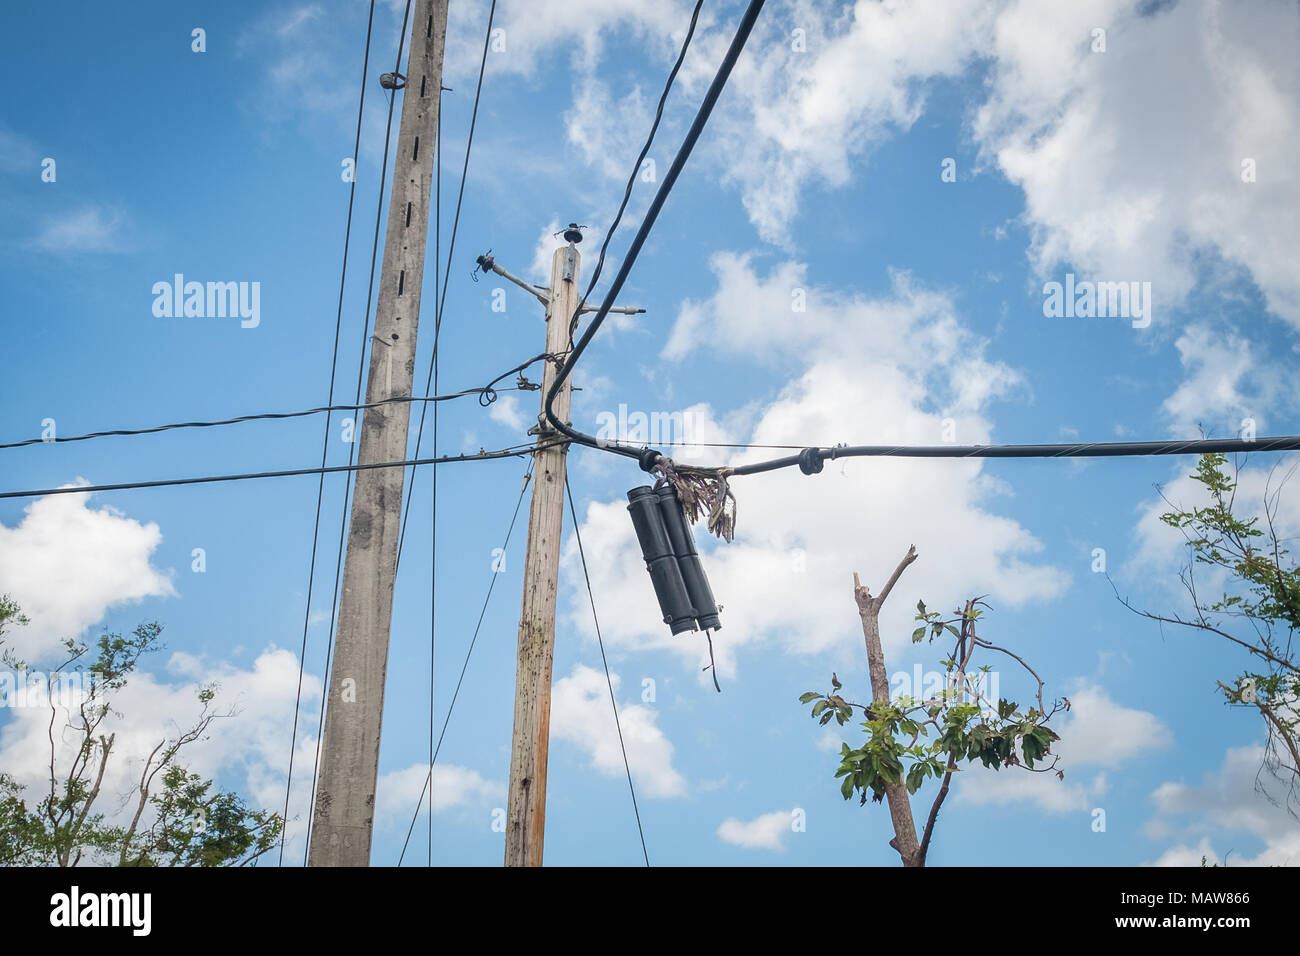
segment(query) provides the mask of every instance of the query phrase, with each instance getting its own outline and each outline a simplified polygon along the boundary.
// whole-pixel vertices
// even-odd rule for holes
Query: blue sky
[[[770,3],[720,105],[620,297],[647,313],[610,319],[577,369],[573,421],[592,432],[603,412],[681,413],[693,440],[784,444],[1102,441],[1233,435],[1251,418],[1262,435],[1300,432],[1300,391],[1291,372],[1300,338],[1300,281],[1296,277],[1300,17],[1293,4],[948,2]],[[653,864],[894,864],[886,812],[842,800],[832,776],[840,739],[811,722],[797,695],[827,686],[832,670],[861,698],[868,683],[850,576],[878,587],[912,542],[920,551],[882,615],[890,671],[938,670],[940,649],[908,643],[916,600],[945,609],[987,593],[986,635],[1024,655],[1073,709],[1057,723],[1065,780],[971,769],[954,782],[929,859],[935,864],[1144,864],[1221,860],[1294,863],[1300,828],[1252,790],[1264,734],[1256,716],[1222,707],[1214,687],[1244,666],[1239,655],[1194,634],[1164,633],[1123,608],[1094,564],[1098,547],[1119,590],[1152,610],[1181,609],[1180,550],[1159,525],[1156,486],[1190,503],[1192,459],[973,462],[861,460],[734,480],[739,528],[731,545],[696,534],[724,619],[715,641],[723,694],[713,691],[701,634],[667,635],[636,549],[623,494],[646,479],[629,460],[574,448],[568,462]],[[0,71],[11,94],[0,117],[0,276],[4,289],[4,442],[39,436],[50,418],[60,435],[325,405],[349,191],[340,163],[351,154],[368,4],[313,2],[79,5],[76,30],[37,7],[6,10]],[[191,708],[194,683],[215,680],[238,712],[193,751],[195,766],[267,807],[281,807],[307,590],[316,477],[0,501],[0,584],[34,619],[16,640],[32,662],[46,662],[58,637],[161,621],[167,644],[123,702],[122,737],[141,754]],[[478,386],[542,349],[541,307],[497,277],[469,280],[478,253],[533,281],[545,281],[561,223],[591,224],[582,267],[588,276],[690,16],[683,2],[499,2],[486,75],[448,288],[439,366],[443,391]],[[549,864],[637,864],[641,853],[567,515],[556,651],[546,849]],[[506,555],[435,773],[434,863],[498,865],[503,849],[493,810],[505,806],[524,517]],[[4,490],[315,466],[325,421],[316,417],[0,451]],[[430,474],[418,476],[395,601],[373,862],[396,863],[427,765],[431,530]],[[438,469],[436,711],[441,726],[527,463],[512,458]],[[387,106],[377,76],[393,67],[401,8],[377,4],[344,304],[337,402],[355,389]],[[286,859],[299,862],[345,478],[327,479]],[[488,4],[452,0],[441,157],[443,273]],[[651,156],[661,177],[698,104],[744,5],[708,1]],[[505,392],[487,411],[471,399],[441,406],[439,451],[468,452],[525,442],[537,393]],[[151,287],[179,273],[192,280],[260,283],[260,320],[155,317]],[[1152,319],[1045,317],[1044,282],[1150,282]],[[0,709],[0,768],[38,782],[41,720]],[[658,182],[640,181],[604,274],[611,276]],[[428,367],[435,275],[431,232],[417,391]],[[1254,501],[1277,455],[1248,461],[1242,486]],[[1300,489],[1290,484],[1279,501],[1288,528],[1300,527]],[[420,815],[406,862],[426,862],[427,820]],[[1025,699],[1021,676],[1000,668],[1001,692]],[[330,462],[348,459],[335,416]],[[694,448],[682,460],[717,461],[715,450]]]

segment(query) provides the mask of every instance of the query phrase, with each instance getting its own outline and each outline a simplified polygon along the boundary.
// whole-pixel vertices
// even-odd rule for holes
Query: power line
[[[703,0],[697,0],[682,46],[659,99],[654,119],[646,140],[635,162],[627,183],[622,201],[601,245],[596,264],[587,288],[570,323],[570,344],[572,344],[572,336],[588,298],[594,289],[602,272],[608,247],[620,223],[629,201],[637,178],[657,132],[668,97],[692,40]]]
[[[0,499],[34,497],[62,494],[76,494],[237,481],[266,478],[288,477],[358,471],[379,468],[407,467],[460,462],[491,460],[510,457],[520,457],[542,449],[566,444],[568,439],[559,439],[542,445],[529,443],[510,446],[506,448],[472,454],[447,455],[436,458],[429,458],[332,466],[321,468],[308,468],[222,475],[215,475],[118,483],[101,485],[82,485],[33,490],[0,492]]]
[[[397,864],[401,866],[427,788],[431,792],[432,770],[440,749],[459,694],[472,653],[499,573],[494,565],[493,573],[462,667],[437,744],[430,759],[430,767],[416,803],[416,808]],[[512,532],[517,520],[524,496],[532,476],[534,460],[530,460],[522,484],[517,502],[501,548],[503,558],[509,543]]]
[[[546,417],[554,428],[576,442],[636,458],[642,453],[615,443],[604,442],[578,431],[558,418],[553,409],[553,404],[563,383],[611,310],[656,220],[704,127],[749,36],[765,0],[751,0],[732,40],[728,50],[664,179],[651,202],[601,306],[560,369],[548,393],[545,408]],[[673,75],[685,54],[684,45]],[[575,322],[581,312],[581,305],[574,316]]]
[[[437,367],[440,330],[451,269],[451,263],[455,243],[481,93],[495,10],[496,0],[492,0],[484,43],[474,102],[449,246],[446,271],[442,278],[442,287],[440,296],[435,275],[435,324],[433,348],[426,385],[426,395],[434,385]],[[399,568],[410,505],[418,472],[413,471],[407,489],[399,536],[397,563]],[[422,408],[418,427],[415,455],[420,455],[427,405]],[[435,271],[439,264],[437,244],[435,245]],[[441,136],[440,132],[437,138],[440,157]],[[435,435],[436,431],[436,412],[435,408]],[[439,124],[441,117],[441,107],[439,113]]]
[[[492,0],[485,37],[448,251],[446,272],[441,276],[441,291],[439,295],[440,231],[441,131],[441,93],[440,89],[435,142],[435,297],[435,320],[434,337],[425,395],[437,390],[440,348],[440,333],[462,203],[473,141],[495,11],[496,0]],[[431,505],[430,636],[429,717],[429,738],[430,764],[432,768],[434,748],[434,661],[436,641],[437,503],[437,467],[433,467]],[[409,513],[419,471],[413,468],[407,486],[395,563],[395,574],[400,565]],[[427,857],[429,866],[432,861],[432,837],[433,793],[430,785],[428,807],[429,819]],[[416,459],[420,454],[428,406],[424,404],[421,409],[415,452]],[[438,409],[435,404],[433,419],[433,456],[437,458]]]
[[[320,766],[320,753],[339,605],[339,589],[343,565],[352,486],[347,482],[340,517],[340,524],[326,648],[322,697],[318,717],[318,730],[316,738],[311,790],[311,804],[314,809],[316,801]],[[369,270],[366,308],[360,343],[354,403],[360,404],[369,337],[377,255],[384,200],[393,116],[396,99],[396,88],[386,96],[388,104],[383,155],[381,161],[381,176],[376,201],[376,213]],[[412,0],[407,0],[400,29],[393,74],[399,76]],[[315,816],[309,817],[307,835],[304,848],[304,866],[308,862],[311,836]],[[352,466],[357,443],[349,443],[348,465]]]
[[[799,454],[749,464],[723,468],[708,468],[685,465],[675,466],[679,472],[712,473],[724,472],[728,475],[749,475],[797,466],[806,474],[818,473],[826,460],[857,457],[984,458],[1086,458],[1185,455],[1193,454],[1300,450],[1300,436],[1280,436],[1250,439],[1213,439],[1108,443],[936,446],[871,445],[806,448]]]
[[[368,66],[373,27],[375,1],[370,1],[353,151],[353,176],[350,184],[347,216],[340,277],[338,303],[327,400],[329,405],[324,431],[321,464],[322,469],[327,461],[341,329],[350,237],[356,187],[356,172],[368,74]],[[317,554],[325,477],[323,471],[320,476],[315,512],[300,657],[282,822],[277,865],[282,865],[284,853],[302,689],[305,671],[305,658],[314,584],[314,572]],[[211,427],[214,423],[188,423],[193,427]],[[295,417],[291,414],[279,417]],[[90,436],[81,436],[80,440]]]
[[[566,473],[565,480],[565,489],[568,500],[585,581],[593,614],[593,619],[609,691],[612,708],[629,787],[637,826],[646,867],[650,866],[629,763],[623,738],[611,676],[600,628],[590,579],[580,533],[580,525]]]
[[[0,445],[0,450],[36,445],[75,442],[107,437],[132,436],[151,434],[180,429],[217,427],[254,421],[290,419],[338,411],[359,411],[396,403],[438,403],[477,394],[485,408],[496,400],[496,392],[520,390],[516,387],[497,388],[486,386],[442,395],[400,396],[364,404],[334,404],[289,412],[258,413],[217,420],[175,422],[143,428],[104,430],[74,436],[30,439]],[[508,370],[494,381],[521,370],[527,365]],[[330,423],[327,419],[326,427],[327,435]],[[528,364],[539,360],[534,358]]]

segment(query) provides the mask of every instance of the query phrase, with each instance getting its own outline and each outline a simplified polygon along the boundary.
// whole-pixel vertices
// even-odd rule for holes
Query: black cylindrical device
[[[671,483],[666,483],[655,491],[669,540],[697,618],[698,627],[705,630],[720,629],[720,619],[715,600],[694,544],[691,528],[687,523],[676,489]]]
[[[641,486],[628,491],[628,508],[665,623],[669,625],[673,635],[696,628],[696,610],[692,603],[678,563],[674,548],[666,528],[658,498],[650,486]]]

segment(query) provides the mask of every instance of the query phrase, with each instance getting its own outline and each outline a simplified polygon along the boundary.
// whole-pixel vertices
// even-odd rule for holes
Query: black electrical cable
[[[430,458],[331,466],[323,468],[307,468],[248,473],[127,482],[101,485],[85,485],[33,490],[0,492],[0,499],[35,497],[62,494],[86,494],[100,492],[211,483],[360,471],[378,468],[406,467],[459,462],[490,460],[527,455],[542,449],[567,444],[569,439],[559,439],[541,444],[527,443],[475,454],[444,455],[437,458]]]
[[[1077,458],[1151,456],[1300,450],[1300,436],[1280,436],[1249,439],[1214,439],[1105,443],[996,445],[969,445],[907,446],[885,445],[839,446],[824,448],[805,448],[800,454],[726,468],[728,475],[750,475],[798,465],[805,474],[819,473],[825,460],[858,457],[986,458]],[[680,472],[715,473],[721,469],[675,466]]]
[[[0,450],[43,444],[76,442],[106,437],[133,436],[158,433],[178,429],[218,427],[255,421],[289,419],[339,411],[359,411],[396,403],[437,403],[478,394],[484,406],[492,404],[496,392],[518,390],[512,386],[496,390],[495,385],[508,375],[516,373],[539,359],[535,358],[524,365],[510,369],[493,380],[492,385],[467,389],[444,395],[412,396],[399,396],[363,404],[334,404],[290,412],[258,413],[217,420],[175,422],[157,426],[133,429],[104,430],[73,436],[46,439],[38,438],[0,444]],[[327,418],[326,431],[331,423]]]
[[[563,382],[568,378],[577,360],[585,350],[612,308],[656,220],[702,131],[750,34],[765,0],[752,0],[742,18],[725,56],[670,167],[652,201],[609,289],[602,304],[559,371],[548,393],[545,408],[546,416],[552,427],[577,443],[600,448],[638,459],[643,451],[612,442],[602,441],[578,431],[559,419],[552,407]],[[574,316],[575,321],[581,311],[581,306]]]
[[[344,295],[356,185],[356,172],[368,74],[368,65],[373,29],[375,2],[370,1],[352,160],[353,177],[350,185],[339,289],[338,303],[327,401],[330,406],[324,429],[321,465],[323,469],[327,461],[342,320]],[[305,659],[322,509],[325,474],[321,472],[316,505],[299,665],[284,804],[277,865],[282,867],[284,853],[302,689],[305,671]],[[192,424],[196,427],[209,427],[214,423]],[[77,440],[84,440],[87,436],[80,436]]]
[[[446,717],[430,762],[430,767],[416,803],[416,807],[397,866],[403,862],[405,853],[427,789],[431,789],[432,770],[440,749],[459,694],[476,641],[499,573],[494,565],[493,573],[452,697]],[[532,476],[535,459],[529,462],[514,511],[502,545],[501,552],[504,556],[517,520],[524,496]]]
[[[567,496],[582,568],[592,610],[594,623],[611,702],[617,732],[630,791],[637,826],[646,867],[650,865],[632,777],[621,727],[611,675],[600,629],[593,592],[580,534],[580,523],[566,473],[565,480],[565,488]]]

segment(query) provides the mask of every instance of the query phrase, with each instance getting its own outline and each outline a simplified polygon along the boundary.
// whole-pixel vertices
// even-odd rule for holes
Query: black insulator
[[[646,448],[639,454],[638,459],[639,464],[642,470],[648,473],[652,471],[662,456],[655,449]]]
[[[656,490],[665,527],[691,602],[695,609],[695,614],[700,630],[720,629],[720,619],[716,603],[694,544],[692,531],[686,521],[683,509],[674,486],[669,482]]]
[[[570,243],[580,243],[583,239],[581,228],[575,223],[570,223],[568,227],[563,233],[563,238]]]
[[[822,453],[816,448],[809,447],[801,451],[798,457],[799,467],[802,473],[809,475],[820,473],[824,466],[824,459]]]
[[[628,508],[665,623],[669,625],[673,635],[695,629],[696,612],[689,595],[659,505],[659,500],[650,486],[641,486],[628,491],[629,504]]]

